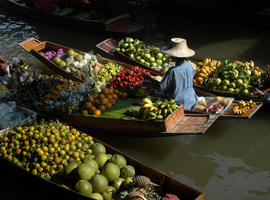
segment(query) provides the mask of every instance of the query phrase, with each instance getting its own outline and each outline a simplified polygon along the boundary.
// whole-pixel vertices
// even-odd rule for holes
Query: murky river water
[[[191,186],[204,192],[208,200],[226,200],[230,199],[245,200],[263,200],[270,199],[270,135],[269,126],[270,122],[269,111],[260,110],[251,120],[232,119],[218,120],[203,136],[184,136],[157,138],[129,137],[121,136],[99,135],[93,133],[94,136],[108,143],[148,165],[164,172]],[[219,59],[229,59],[252,60],[261,67],[269,63],[270,32],[269,28],[242,24],[222,23],[217,24],[210,21],[197,23],[196,18],[187,20],[181,17],[176,17],[175,20],[166,21],[149,14],[142,20],[148,24],[145,32],[135,35],[141,39],[154,45],[163,46],[168,42],[170,37],[178,36],[187,38],[189,46],[195,50],[198,57],[211,57]],[[47,40],[86,51],[93,49],[101,54],[94,46],[99,42],[109,37],[119,39],[123,36],[115,34],[87,32],[71,27],[63,27],[59,25],[43,24],[0,9],[0,55],[10,59],[15,56],[23,58],[34,67],[46,69],[39,61],[19,47],[17,43],[29,38],[34,37],[42,41]]]

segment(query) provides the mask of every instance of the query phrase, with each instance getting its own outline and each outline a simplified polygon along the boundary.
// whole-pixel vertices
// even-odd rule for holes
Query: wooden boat
[[[32,54],[43,63],[56,73],[64,77],[64,78],[72,80],[78,82],[83,82],[85,81],[80,78],[73,75],[73,74],[62,69],[57,65],[53,62],[47,59],[43,56],[45,51],[51,50],[55,50],[61,48],[66,52],[67,51],[71,49],[75,50],[75,51],[83,53],[82,51],[78,50],[68,47],[51,42],[47,41],[41,42],[37,40],[34,38],[29,38],[29,39],[18,44],[24,49]],[[113,62],[127,68],[131,68],[133,66],[128,64],[114,60],[98,56],[98,59],[104,63],[111,62]]]
[[[257,102],[255,107],[250,109],[245,113],[241,115],[237,115],[233,114],[233,110],[232,112],[233,107],[237,105],[238,101],[234,101],[227,110],[223,113],[221,115],[222,118],[229,118],[227,117],[239,118],[250,119],[263,105],[263,103],[261,102]]]
[[[98,19],[84,18],[81,19],[77,17],[80,13],[77,11],[68,15],[63,15],[51,14],[39,11],[33,8],[26,5],[26,0],[0,0],[0,4],[16,12],[38,20],[47,21],[47,22],[56,23],[63,25],[68,25],[69,27],[73,27],[87,29],[96,31],[101,30],[99,31],[104,31],[124,33],[131,33],[142,29],[145,26],[138,24],[134,23],[130,21],[130,17],[128,13],[109,19],[103,19],[99,17]]]
[[[251,96],[246,96],[234,94],[222,91],[214,90],[205,87],[200,85],[194,84],[194,88],[196,92],[199,96],[216,96],[233,97],[239,100],[243,99],[244,100],[248,100],[252,99],[253,101],[266,103],[270,105],[270,97],[266,96],[259,96],[255,95]],[[154,75],[158,75],[162,76],[165,74],[157,71],[133,59],[132,59],[120,52],[114,51],[114,50],[117,46],[117,42],[114,42],[114,45],[109,45],[108,44],[109,42],[110,44],[115,40],[109,39],[107,39],[97,45],[97,47],[108,53],[113,52],[115,57],[116,57],[128,63],[136,65],[148,70],[149,71],[151,71]],[[193,57],[189,60],[200,61],[204,59]],[[104,46],[106,45],[101,46],[103,45],[100,44],[107,44],[107,47],[110,46],[111,48],[109,52]]]
[[[219,115],[212,115],[199,113],[184,113],[183,106],[179,107],[179,109],[169,116],[163,121],[142,120],[138,119],[135,120],[119,119],[96,117],[87,117],[77,114],[72,115],[61,113],[51,112],[38,108],[34,108],[28,105],[23,106],[30,108],[36,112],[40,116],[47,118],[56,118],[72,126],[85,130],[90,130],[99,133],[114,135],[144,136],[157,137],[169,136],[186,135],[200,135],[205,133],[210,127],[219,117]],[[22,103],[19,104],[23,105]]]
[[[4,183],[3,186],[1,185],[2,196],[9,196],[9,199],[18,199],[16,198],[25,199],[44,199],[49,199],[53,197],[57,197],[61,196],[62,199],[70,200],[72,199],[85,200],[89,198],[73,190],[66,189],[60,185],[50,181],[42,179],[6,160],[0,157],[0,164],[1,184]],[[134,166],[136,170],[136,174],[144,175],[150,178],[152,182],[156,183],[160,185],[160,191],[163,196],[166,193],[171,193],[176,195],[182,200],[204,200],[204,194],[201,192],[191,187],[186,185],[171,177],[157,170],[145,165],[141,163],[135,159],[129,156],[101,141],[95,138],[93,138],[95,142],[98,142],[104,144],[106,148],[108,153],[115,154],[120,154],[124,156],[129,164]],[[10,189],[12,189],[7,187],[17,188],[15,193],[10,194]]]

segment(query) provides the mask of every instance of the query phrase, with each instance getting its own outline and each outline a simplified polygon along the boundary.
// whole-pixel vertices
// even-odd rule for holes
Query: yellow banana
[[[145,105],[144,103],[143,108],[151,108],[152,106],[152,102],[151,104],[149,103],[146,104]]]
[[[146,104],[152,104],[152,101],[148,98],[144,98],[143,102]]]

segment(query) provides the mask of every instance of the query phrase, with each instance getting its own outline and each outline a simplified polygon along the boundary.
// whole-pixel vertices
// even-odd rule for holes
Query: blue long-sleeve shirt
[[[184,61],[181,61],[178,63],[173,67],[172,67],[167,71],[159,85],[162,92],[162,93],[166,94],[170,98],[175,99],[176,103],[184,105],[184,109],[187,110],[192,110],[192,109],[196,104],[198,100],[198,97],[195,92],[193,88],[193,78],[195,73],[192,64],[189,63]]]

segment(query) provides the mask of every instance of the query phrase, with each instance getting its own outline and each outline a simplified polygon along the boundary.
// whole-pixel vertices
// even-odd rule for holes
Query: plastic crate
[[[0,130],[0,135],[3,134],[4,134],[4,132],[18,125],[23,125],[25,124],[36,120],[36,116],[37,114],[31,110],[24,107],[20,106],[17,105],[15,109],[18,113],[21,113],[22,117],[22,119],[17,122],[14,123],[10,122],[6,122],[7,124],[7,128]],[[15,111],[10,111],[13,112]]]

